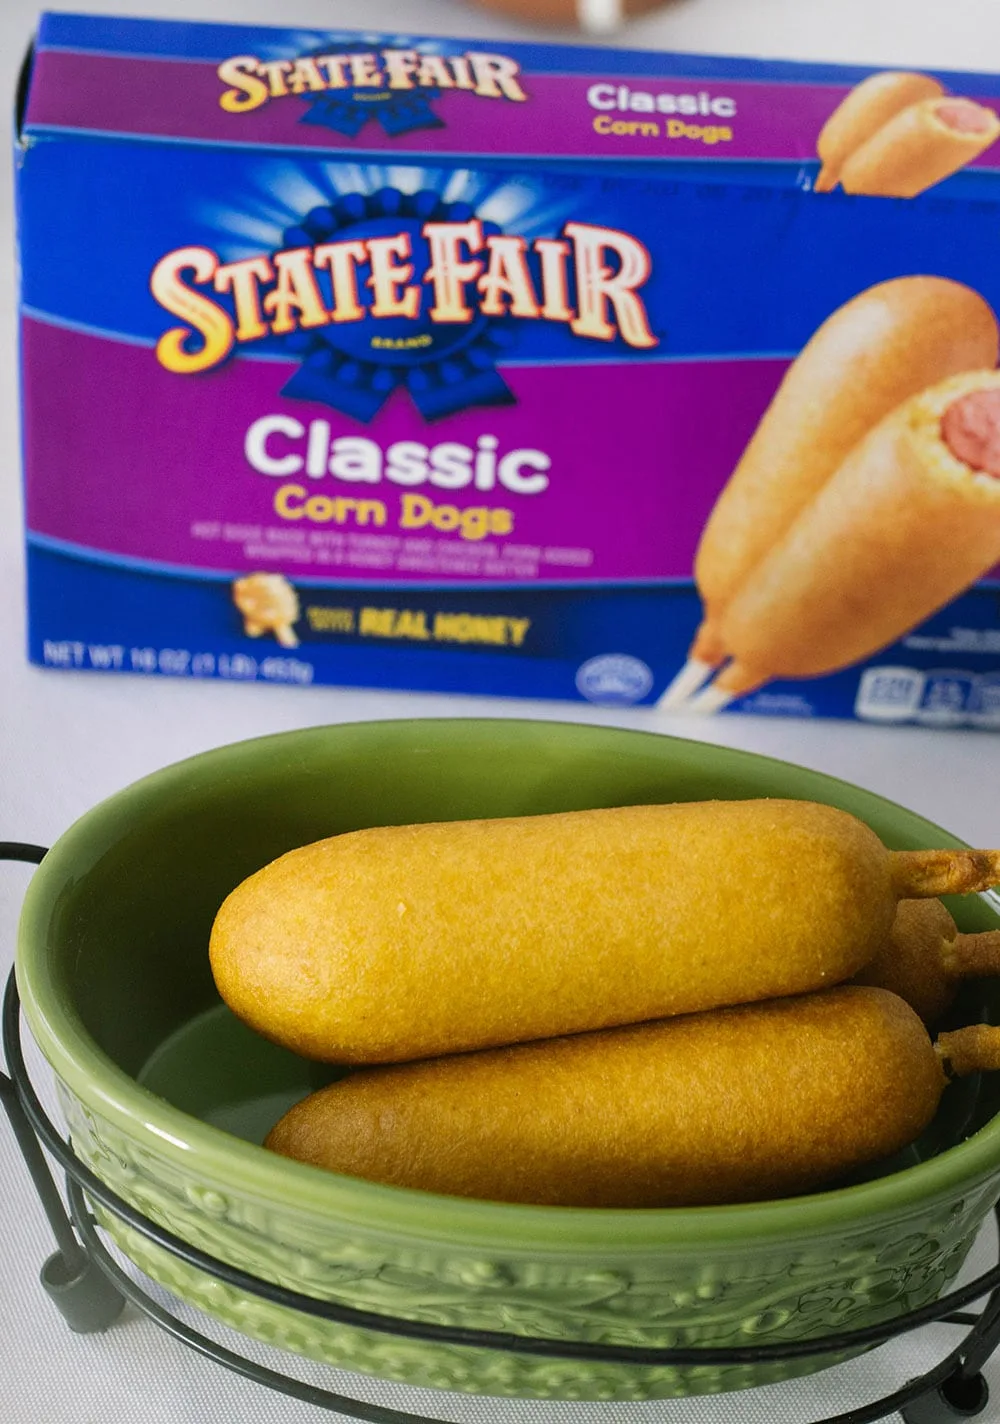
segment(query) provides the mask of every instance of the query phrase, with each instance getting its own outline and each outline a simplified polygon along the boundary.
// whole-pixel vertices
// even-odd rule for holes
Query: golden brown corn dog
[[[661,700],[660,706],[679,705],[731,651],[720,631],[724,612],[741,584],[838,468],[858,441],[903,401],[952,374],[997,364],[998,322],[988,304],[969,288],[942,277],[918,276],[891,280],[868,289],[837,310],[819,327],[790,368],[714,508],[702,534],[693,571],[704,606],[703,621],[690,650],[688,664]]]
[[[272,631],[278,643],[284,647],[298,647],[299,641],[292,626],[300,616],[300,607],[295,589],[282,574],[254,573],[235,580],[232,587],[233,601],[243,616],[245,633],[253,638]]]
[[[1000,1027],[984,1024],[976,1024],[940,1034],[936,1039],[935,1048],[941,1061],[947,1066],[947,1072],[957,1076],[962,1076],[981,1071],[994,1071],[1000,1068]]]
[[[940,1017],[954,1002],[960,982],[965,979],[1000,974],[1000,930],[961,934],[941,900],[933,899],[905,900],[899,904],[888,941],[852,982],[888,989],[904,999],[927,1024]]]
[[[825,192],[834,188],[839,180],[841,168],[848,157],[879,130],[887,121],[916,102],[942,96],[945,88],[936,80],[923,74],[898,71],[888,71],[871,75],[852,89],[826,122],[817,141],[817,150],[822,166],[814,186],[816,192]]]
[[[1000,137],[1000,119],[992,109],[967,99],[946,97],[926,99],[902,110],[845,159],[840,174],[842,187],[848,194],[911,198],[949,177],[981,154]]]
[[[269,1149],[337,1172],[426,1191],[504,1201],[583,1207],[653,1207],[703,1205],[780,1197],[803,1192],[902,1148],[917,1137],[935,1113],[946,1079],[923,1024],[902,1000],[882,989],[845,986],[810,995],[408,1065],[359,1071],[305,1099],[284,1116],[265,1140]]]
[[[1000,851],[888,852],[869,827],[843,811],[805,801],[749,800],[614,808],[515,818],[367,829],[337,836],[288,853],[246,880],[223,902],[211,933],[210,958],[219,992],[235,1013],[264,1035],[308,1057],[350,1063],[395,1062],[587,1030],[819,988],[852,977],[886,941],[899,899],[983,888],[1000,879]]]
[[[723,702],[777,677],[808,678],[848,666],[890,644],[964,590],[1000,560],[1000,372],[992,371],[960,374],[905,402],[859,443],[778,544],[761,561],[728,606],[721,621],[722,636],[733,659],[707,691]]]

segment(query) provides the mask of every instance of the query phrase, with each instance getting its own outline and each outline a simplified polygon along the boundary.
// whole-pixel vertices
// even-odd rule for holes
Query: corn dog
[[[817,150],[822,166],[814,186],[816,192],[825,192],[834,188],[839,180],[841,168],[847,158],[898,113],[919,101],[942,96],[945,90],[937,80],[922,74],[897,71],[888,71],[871,75],[852,89],[826,122],[817,141]]]
[[[942,181],[979,156],[1000,137],[1000,119],[993,110],[967,99],[943,97],[915,103],[896,115],[845,160],[840,174],[844,191],[850,194],[911,198]]]
[[[962,1076],[981,1071],[994,1071],[1000,1068],[1000,1028],[985,1024],[976,1024],[940,1034],[934,1044],[940,1058],[952,1075]]]
[[[951,280],[926,275],[894,279],[868,289],[834,312],[816,331],[788,371],[718,500],[702,534],[693,570],[704,608],[703,621],[689,652],[689,662],[659,703],[664,707],[678,706],[730,652],[720,629],[725,609],[741,584],[843,462],[855,444],[901,402],[952,374],[997,364],[999,327],[991,308],[977,293]]]
[[[292,626],[300,616],[299,601],[294,588],[282,574],[254,573],[235,580],[232,587],[233,601],[243,616],[245,633],[254,638],[273,631],[278,644],[288,648],[296,647],[300,644]]]
[[[727,607],[720,630],[733,659],[708,690],[717,703],[750,691],[775,677],[807,678],[845,667],[890,644],[973,583],[1000,559],[1000,372],[990,371],[958,375],[907,401],[860,442],[779,543],[762,560]]]
[[[222,904],[211,933],[209,958],[219,991],[232,1010],[258,1032],[308,1057],[346,1063],[395,1062],[546,1037],[810,990],[850,978],[875,954],[888,935],[899,899],[982,888],[1000,879],[1000,851],[888,852],[871,829],[845,812],[807,801],[751,800],[631,807],[354,831],[289,852],[239,885]]]
[[[852,979],[854,983],[881,987],[892,991],[905,1000],[927,1024],[935,1021],[953,1004],[961,980],[1000,973],[1000,929],[968,934],[960,933],[947,909],[938,899],[904,900],[899,904],[888,940],[864,969]]]
[[[887,1156],[915,1139],[934,1115],[946,1078],[920,1018],[899,998],[881,989],[846,986],[810,995],[401,1066],[361,1070],[299,1102],[275,1125],[264,1144],[271,1150],[327,1169],[390,1184],[459,1196],[576,1207],[653,1207],[703,1205],[787,1196],[812,1189],[862,1164]]]

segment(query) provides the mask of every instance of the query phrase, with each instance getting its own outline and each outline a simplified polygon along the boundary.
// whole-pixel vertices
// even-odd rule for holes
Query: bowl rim
[[[966,843],[915,812],[841,778],[758,753],[649,730],[541,718],[448,716],[370,719],[313,726],[257,736],[200,752],[154,771],[96,803],[57,838],[29,882],[18,926],[15,971],[25,1020],[51,1069],[80,1104],[133,1142],[163,1156],[182,1172],[194,1171],[208,1183],[255,1198],[291,1214],[325,1217],[369,1234],[448,1243],[449,1249],[488,1248],[509,1256],[542,1250],[549,1257],[591,1252],[618,1256],[665,1249],[680,1254],[831,1235],[886,1217],[899,1219],[923,1213],[932,1203],[980,1188],[990,1179],[1000,1179],[1000,1114],[967,1139],[925,1162],[872,1181],[805,1195],[736,1205],[631,1209],[573,1208],[473,1200],[370,1182],[283,1158],[198,1119],[141,1086],[96,1044],[75,1012],[63,1000],[44,949],[49,912],[61,887],[77,873],[82,843],[153,794],[168,793],[195,771],[216,770],[251,750],[335,736],[344,732],[402,730],[520,728],[621,739],[641,738],[701,749],[733,766],[772,765],[800,775],[817,790],[837,787],[906,816],[913,832],[929,836],[928,846],[964,847]]]

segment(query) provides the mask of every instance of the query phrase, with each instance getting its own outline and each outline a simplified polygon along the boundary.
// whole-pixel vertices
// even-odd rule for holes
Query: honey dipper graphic
[[[244,632],[254,638],[271,631],[281,646],[288,648],[298,647],[299,640],[292,627],[300,616],[299,602],[295,589],[283,575],[270,573],[252,573],[234,581],[232,588],[233,601],[244,618]]]

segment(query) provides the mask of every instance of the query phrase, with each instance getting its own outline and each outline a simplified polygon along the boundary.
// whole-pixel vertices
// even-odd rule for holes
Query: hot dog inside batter
[[[945,444],[954,457],[976,471],[1000,478],[1000,390],[989,389],[973,392],[954,401],[945,411],[941,421],[941,435]]]

